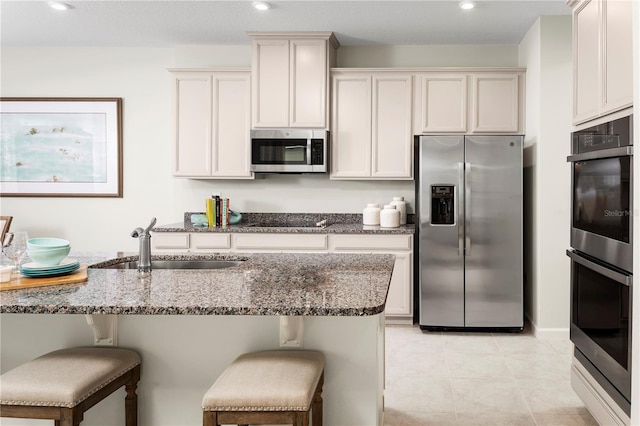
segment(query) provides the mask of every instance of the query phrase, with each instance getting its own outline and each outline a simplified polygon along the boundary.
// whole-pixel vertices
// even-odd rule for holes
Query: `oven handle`
[[[613,270],[600,265],[585,258],[570,250],[565,251],[569,257],[575,262],[584,266],[594,271],[630,288],[632,280],[632,276],[623,274]]]
[[[624,147],[612,148],[598,151],[594,151],[580,154],[572,155],[567,157],[567,162],[573,162],[614,157],[629,156],[633,155],[633,146],[626,146]]]

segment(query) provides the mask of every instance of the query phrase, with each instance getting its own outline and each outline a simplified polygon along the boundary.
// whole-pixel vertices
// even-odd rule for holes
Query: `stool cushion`
[[[64,349],[48,353],[13,369],[0,376],[0,402],[4,405],[9,405],[73,407],[114,380],[140,364],[141,360],[139,354],[131,350],[116,348],[89,347]]]
[[[202,401],[203,411],[308,411],[311,401],[325,365],[325,356],[319,351],[275,350],[244,354],[237,358],[221,375],[206,393]]]

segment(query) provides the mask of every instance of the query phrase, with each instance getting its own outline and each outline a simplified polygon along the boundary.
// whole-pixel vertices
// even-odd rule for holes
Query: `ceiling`
[[[0,5],[0,45],[5,46],[118,46],[169,47],[179,45],[240,45],[250,43],[245,31],[333,31],[342,45],[385,44],[389,45],[450,44],[517,45],[540,15],[568,15],[571,11],[564,0],[541,1],[537,0],[476,0],[477,7],[469,11],[460,10],[457,0],[434,1],[270,1],[272,8],[267,11],[256,11],[248,0],[224,1],[219,0],[199,1],[190,0],[174,1],[82,1],[66,0],[73,8],[63,12],[49,8],[46,1],[22,1],[1,0]]]

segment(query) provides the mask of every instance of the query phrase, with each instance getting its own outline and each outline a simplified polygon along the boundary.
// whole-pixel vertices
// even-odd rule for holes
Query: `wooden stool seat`
[[[116,348],[89,347],[64,349],[49,353],[19,366],[0,376],[0,387],[1,417],[40,419],[53,419],[58,426],[76,426],[82,421],[84,412],[124,385],[127,393],[125,402],[126,426],[133,426],[137,425],[137,396],[135,392],[140,376],[140,366],[141,360],[139,354],[131,350]]]
[[[310,411],[314,426],[322,426],[322,392],[325,357],[321,352],[301,350],[276,350],[243,354],[230,364],[206,393],[203,399],[203,426],[217,426],[221,424],[279,424],[286,423],[298,426],[308,425]]]

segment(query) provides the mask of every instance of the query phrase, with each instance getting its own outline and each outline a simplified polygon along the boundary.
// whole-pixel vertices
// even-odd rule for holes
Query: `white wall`
[[[520,44],[520,65],[527,67],[525,162],[525,222],[527,298],[526,312],[538,336],[549,336],[568,337],[569,317],[569,263],[564,251],[569,247],[570,190],[570,170],[565,158],[570,154],[571,111],[572,91],[571,16],[540,17]]]
[[[204,211],[204,198],[217,191],[230,198],[234,209],[247,212],[319,212],[360,213],[367,202],[383,203],[395,196],[404,196],[408,203],[410,213],[414,211],[414,181],[330,181],[327,176],[274,176],[252,181],[178,179],[171,176],[171,95],[168,68],[183,67],[250,67],[251,52],[249,44],[241,46],[178,46],[174,49],[124,48],[2,48],[0,95],[7,97],[123,97],[124,195],[122,199],[82,198],[0,198],[0,213],[13,216],[12,230],[25,229],[33,236],[57,236],[71,240],[73,250],[136,250],[136,241],[128,236],[135,227],[147,224],[151,217],[156,216],[160,225],[182,221],[183,211]],[[343,47],[354,54],[347,66],[361,67],[366,65],[406,67],[416,65],[414,52],[431,52],[424,65],[482,65],[517,66],[513,46],[452,48],[445,56],[445,48],[380,46],[360,48]],[[401,52],[391,56],[387,55],[388,51]]]

